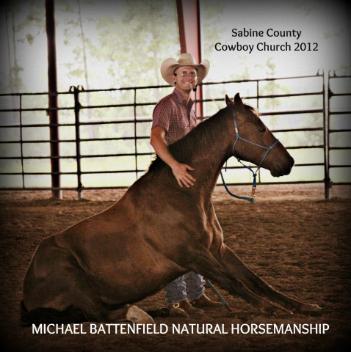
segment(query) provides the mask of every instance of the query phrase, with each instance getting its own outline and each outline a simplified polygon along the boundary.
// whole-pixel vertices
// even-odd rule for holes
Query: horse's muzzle
[[[287,159],[282,162],[276,164],[275,167],[270,170],[271,171],[271,175],[275,177],[278,177],[290,174],[290,173],[295,161],[294,160],[289,154],[287,158]]]

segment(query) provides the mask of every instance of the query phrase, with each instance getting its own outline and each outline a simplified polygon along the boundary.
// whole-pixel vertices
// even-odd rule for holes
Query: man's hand
[[[173,174],[177,181],[180,187],[184,186],[188,188],[194,185],[195,179],[188,171],[194,170],[192,167],[186,164],[180,163],[176,160],[174,158],[169,151],[165,138],[165,130],[160,127],[153,127],[151,133],[151,144],[154,149],[158,155],[172,170]]]
[[[171,167],[174,176],[176,179],[180,187],[186,186],[185,187],[189,188],[194,185],[194,184],[196,180],[188,171],[194,170],[191,166],[181,163],[177,162]]]

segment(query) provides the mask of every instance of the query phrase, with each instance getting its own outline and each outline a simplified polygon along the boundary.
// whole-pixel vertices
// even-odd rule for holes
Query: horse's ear
[[[242,104],[242,101],[239,93],[237,93],[234,97],[234,103],[237,104]]]
[[[227,106],[233,105],[233,101],[229,98],[227,94],[225,96],[225,101]]]

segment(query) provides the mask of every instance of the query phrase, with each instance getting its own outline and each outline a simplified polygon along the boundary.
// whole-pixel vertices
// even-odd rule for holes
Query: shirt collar
[[[181,93],[175,88],[173,92],[174,95],[177,101],[182,104],[190,108],[193,106],[194,102],[191,98],[187,101]]]

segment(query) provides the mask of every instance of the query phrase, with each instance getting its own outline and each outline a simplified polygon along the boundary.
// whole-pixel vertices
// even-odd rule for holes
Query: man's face
[[[190,66],[180,66],[175,72],[175,74],[174,79],[176,83],[176,87],[184,91],[190,92],[195,86],[197,82],[197,72],[195,68]]]

